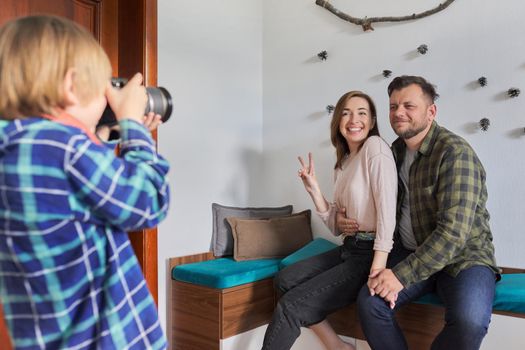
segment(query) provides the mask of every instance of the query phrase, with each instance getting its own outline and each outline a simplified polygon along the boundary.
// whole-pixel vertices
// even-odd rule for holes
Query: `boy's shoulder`
[[[27,143],[37,141],[41,144],[54,144],[58,146],[63,144],[63,147],[69,146],[74,142],[83,142],[89,137],[79,129],[71,126],[65,125],[48,120],[44,118],[36,117],[29,117],[31,118],[19,119],[11,121],[0,120],[0,133],[2,136],[1,144],[20,143]]]

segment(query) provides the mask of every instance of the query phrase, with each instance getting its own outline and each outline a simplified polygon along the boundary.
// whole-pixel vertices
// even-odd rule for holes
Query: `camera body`
[[[164,87],[146,87],[146,91],[148,97],[144,116],[150,112],[161,115],[161,119],[164,124],[170,117],[172,112],[173,104],[172,98],[169,92]],[[113,126],[119,123],[118,122],[108,103],[96,127],[105,126]],[[110,79],[112,86],[119,89],[125,86],[128,80],[126,78],[114,77]]]

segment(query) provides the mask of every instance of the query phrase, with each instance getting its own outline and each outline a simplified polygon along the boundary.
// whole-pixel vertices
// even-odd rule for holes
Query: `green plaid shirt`
[[[493,239],[489,224],[489,214],[486,208],[487,192],[485,181],[485,170],[471,146],[463,139],[439,125],[434,121],[418,152],[409,172],[409,194],[412,226],[418,248],[404,260],[393,268],[393,272],[405,287],[426,279],[436,272],[443,270],[453,276],[465,269],[477,265],[485,265],[493,269],[495,273],[499,272],[495,261]],[[403,163],[406,147],[405,142],[401,139],[397,139],[392,146],[398,170]],[[403,186],[399,186],[397,217],[399,221],[401,203],[405,194]],[[400,238],[396,228],[396,239]]]

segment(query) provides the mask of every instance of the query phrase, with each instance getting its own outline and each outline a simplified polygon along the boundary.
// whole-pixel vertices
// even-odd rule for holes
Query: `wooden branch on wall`
[[[360,18],[349,15],[340,11],[331,4],[330,4],[328,0],[316,0],[316,4],[324,8],[340,18],[351,23],[362,26],[364,32],[365,31],[374,30],[371,23],[386,22],[397,22],[414,20],[426,17],[442,11],[456,0],[447,0],[434,8],[420,13],[414,13],[410,15],[404,16],[369,17]]]

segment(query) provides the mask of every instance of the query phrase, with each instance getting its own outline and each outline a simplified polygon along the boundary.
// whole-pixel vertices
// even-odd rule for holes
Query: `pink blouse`
[[[397,181],[398,177],[395,162],[390,148],[384,140],[377,136],[370,136],[358,152],[349,156],[342,164],[342,169],[336,169],[334,175],[335,180],[334,197],[334,202],[330,204],[329,210],[323,213],[318,212],[319,216],[335,236],[340,234],[335,224],[336,213],[338,208],[346,208],[346,217],[356,219],[359,226],[359,231],[373,231],[377,233],[374,244],[374,250],[390,252],[393,245],[393,234],[396,222]]]

